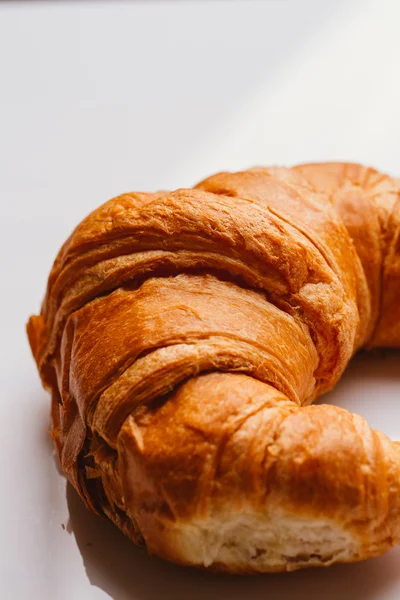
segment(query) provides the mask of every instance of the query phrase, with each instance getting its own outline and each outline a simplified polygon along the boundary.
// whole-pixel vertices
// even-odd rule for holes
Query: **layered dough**
[[[356,560],[382,552],[400,539],[400,445],[393,444],[383,435],[370,429],[365,420],[342,409],[325,405],[300,408],[273,387],[241,374],[212,373],[194,378],[186,383],[161,406],[140,407],[135,415],[126,420],[119,437],[119,449],[126,486],[126,502],[138,516],[138,523],[150,551],[182,563],[191,562],[235,572],[288,570],[310,565]]]
[[[279,571],[356,560],[379,554],[400,541],[400,447],[378,432],[372,431],[362,418],[335,407],[309,404],[336,384],[352,355],[360,348],[376,346],[400,347],[400,182],[361,166],[333,163],[216,174],[193,188],[155,194],[127,194],[109,201],[84,219],[63,246],[54,264],[40,315],[31,317],[27,331],[43,383],[52,393],[53,436],[63,469],[90,509],[109,518],[137,543],[146,545],[150,552],[177,562],[233,572]]]

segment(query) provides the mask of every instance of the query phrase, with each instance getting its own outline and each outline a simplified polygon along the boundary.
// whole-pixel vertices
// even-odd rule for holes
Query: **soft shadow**
[[[333,391],[322,397],[319,403],[327,403],[336,405],[365,417],[372,427],[382,431],[395,440],[400,441],[400,404],[399,400],[400,378],[400,352],[396,350],[378,350],[358,353],[346,370],[343,376]]]
[[[349,380],[355,376],[359,376],[364,380],[383,380],[387,381],[394,380],[400,384],[400,351],[396,349],[382,349],[378,348],[372,350],[359,352],[353,359],[344,374],[336,389],[347,384]]]
[[[337,565],[327,569],[311,569],[288,574],[252,576],[239,576],[219,575],[176,566],[149,556],[142,550],[138,549],[110,523],[89,513],[72,487],[68,484],[67,499],[73,532],[82,555],[87,575],[92,585],[99,587],[115,600],[158,600],[166,594],[175,600],[215,600],[225,597],[235,600],[272,598],[276,600],[310,600],[310,593],[326,600],[348,599],[357,600],[383,600],[395,586],[400,585],[400,548],[393,550],[385,556],[352,565]]]

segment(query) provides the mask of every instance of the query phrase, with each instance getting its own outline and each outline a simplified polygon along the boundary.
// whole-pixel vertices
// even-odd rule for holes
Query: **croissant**
[[[326,163],[284,168],[256,168],[241,172],[217,174],[191,188],[170,192],[125,194],[107,202],[84,219],[61,248],[51,272],[40,316],[31,316],[26,329],[43,384],[52,394],[52,435],[63,470],[90,510],[109,519],[137,544],[145,545],[150,553],[181,564],[237,573],[288,571],[304,567],[362,560],[382,553],[400,542],[400,444],[371,429],[363,418],[335,406],[310,404],[336,384],[353,354],[360,348],[400,347],[400,181],[358,164]]]

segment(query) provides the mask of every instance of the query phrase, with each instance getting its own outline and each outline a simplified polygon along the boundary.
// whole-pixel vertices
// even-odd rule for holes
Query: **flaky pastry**
[[[360,348],[400,347],[400,181],[356,164],[327,163],[285,168],[256,168],[237,173],[219,173],[192,188],[172,192],[124,194],[103,204],[78,226],[60,250],[50,274],[40,316],[32,316],[28,324],[29,341],[44,385],[52,394],[52,433],[63,470],[90,510],[107,517],[137,544],[145,545],[150,553],[183,564],[241,573],[294,570],[302,567],[360,560],[382,553],[400,542],[400,444],[371,429],[363,418],[335,406],[310,404],[336,384],[353,354]]]

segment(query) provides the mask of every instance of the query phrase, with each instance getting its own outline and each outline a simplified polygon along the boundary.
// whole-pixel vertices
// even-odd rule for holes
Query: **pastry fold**
[[[63,470],[91,510],[112,520],[124,533],[156,555],[183,564],[242,573],[292,570],[308,566],[354,561],[378,555],[400,542],[400,445],[371,429],[363,418],[333,406],[310,404],[336,384],[354,353],[361,348],[400,347],[400,181],[357,164],[327,163],[284,168],[256,168],[237,173],[218,173],[192,188],[171,192],[125,194],[105,203],[82,221],[62,247],[53,265],[40,315],[31,317],[26,330],[44,387],[52,394],[52,434]]]

